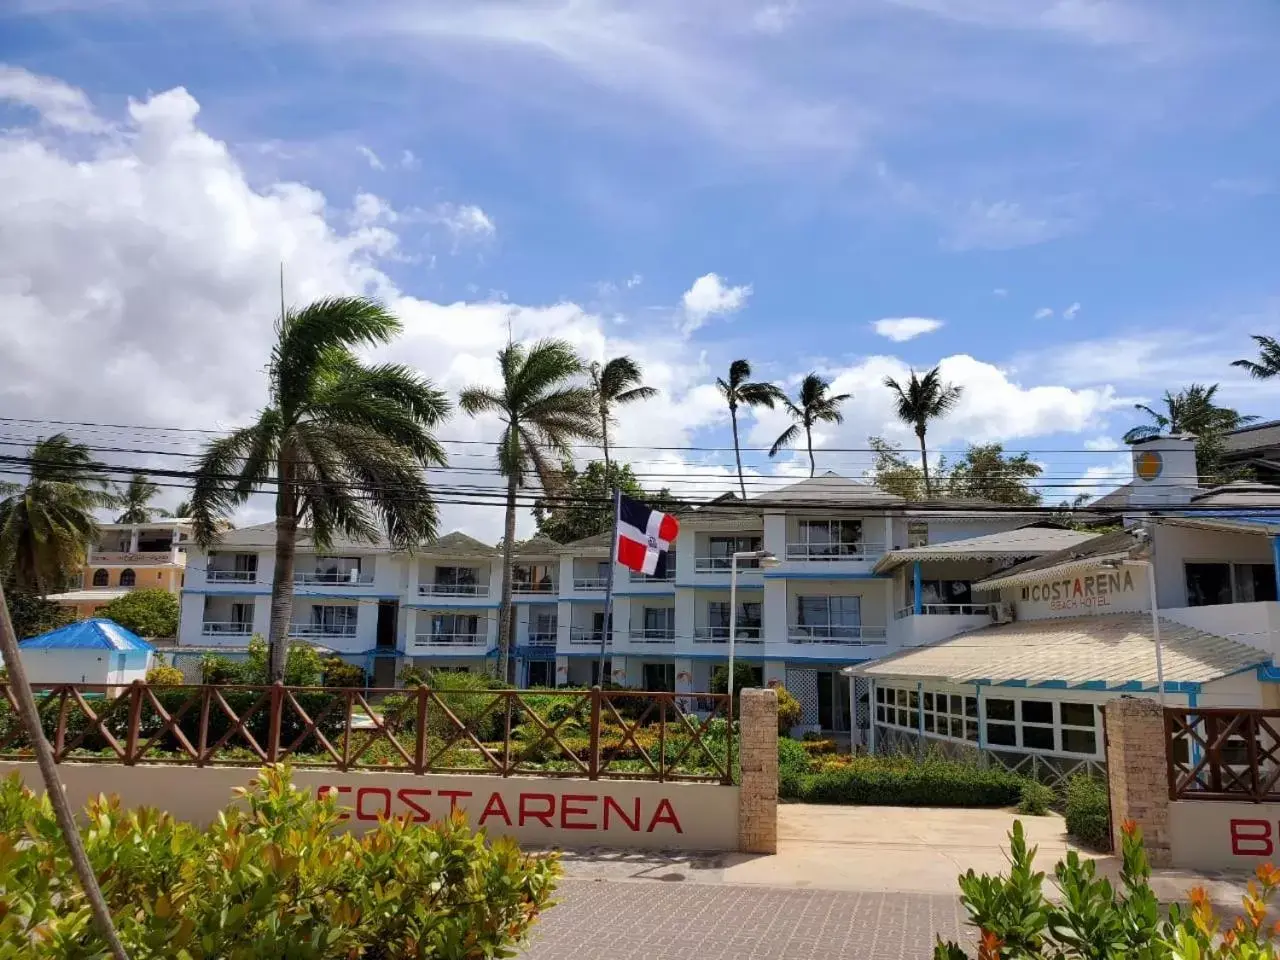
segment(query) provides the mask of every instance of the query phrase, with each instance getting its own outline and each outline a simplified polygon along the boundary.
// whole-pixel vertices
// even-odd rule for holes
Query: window
[[[539,638],[548,639],[554,644],[558,627],[558,620],[556,612],[539,612],[533,615],[531,635]]]
[[[431,625],[431,634],[433,638],[439,638],[439,642],[465,642],[479,637],[479,616],[470,614],[437,614],[432,616]]]
[[[109,572],[105,569],[96,569],[92,576],[92,587],[107,587],[109,583]]]
[[[932,606],[941,606],[970,604],[972,600],[971,580],[923,580],[921,584],[922,596],[922,604]]]
[[[674,692],[674,663],[644,663],[643,668],[643,690],[657,692]]]
[[[473,594],[477,592],[477,572],[475,568],[450,566],[437,566],[435,573],[435,582],[437,586],[450,588],[452,592],[460,594]]]
[[[800,520],[799,525],[799,538],[804,554],[810,557],[829,557],[855,555],[861,552],[862,534],[862,524],[860,520]]]
[[[924,521],[908,521],[907,528],[907,548],[914,548],[927,546],[929,542],[928,529],[928,524]]]
[[[513,567],[513,589],[522,592],[553,592],[554,582],[551,565],[546,564],[518,564]]]
[[[986,703],[987,731],[987,742],[994,746],[1017,746],[1016,706],[1015,701],[1006,699],[988,699]]]
[[[320,633],[336,635],[343,635],[354,634],[356,629],[357,608],[353,606],[325,605],[312,606],[311,624]]]
[[[1275,572],[1274,566],[1269,564],[1233,564],[1233,583],[1235,594],[1235,602],[1273,601],[1277,599]]]
[[[361,563],[359,558],[353,557],[316,557],[314,561],[314,570],[309,574],[304,573],[304,579],[315,583],[358,583],[361,575]]]
[[[1051,751],[1055,749],[1055,741],[1053,725],[1054,704],[1049,701],[1020,700],[1022,727],[1022,746],[1026,748]]]
[[[663,607],[653,608],[644,608],[643,615],[644,632],[647,638],[660,638],[674,636],[674,607]]]
[[[1272,600],[1277,599],[1274,565],[1268,564],[1209,562],[1187,562],[1185,566],[1185,574],[1188,606],[1197,606]]]
[[[759,637],[761,625],[762,603],[753,601],[739,601],[738,605],[736,626],[740,636]],[[713,635],[727,636],[729,625],[729,603],[725,601],[710,601],[708,605],[708,626],[712,629]]]
[[[134,570],[127,568],[122,570],[119,579],[119,585],[122,587],[134,587],[136,583],[136,574]]]
[[[795,634],[819,638],[840,638],[857,637],[860,633],[860,597],[798,596],[797,601],[797,620]]]
[[[1086,703],[1064,703],[1059,704],[1062,742],[1061,747],[1062,752],[1071,753],[1096,754],[1098,745],[1096,730],[1097,723],[1095,705]]]
[[[527,664],[527,678],[526,683],[528,687],[551,687],[550,676],[553,664],[547,661],[532,661]]]
[[[762,546],[762,536],[715,536],[709,538],[710,569],[730,570],[732,554],[738,552],[759,551]],[[758,567],[758,560],[740,560],[738,564],[739,569]]]

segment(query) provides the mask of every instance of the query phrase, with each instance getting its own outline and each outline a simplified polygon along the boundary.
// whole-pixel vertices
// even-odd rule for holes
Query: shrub
[[[362,836],[336,832],[340,815],[332,798],[318,800],[290,783],[287,768],[266,768],[245,792],[245,804],[231,807],[206,831],[152,809],[123,810],[117,800],[98,799],[86,809],[85,845],[125,946],[134,958],[166,957],[323,960],[359,956],[374,958],[476,958],[510,954],[549,903],[560,870],[554,857],[529,857],[507,838],[488,843],[458,818],[421,825],[400,819],[383,822]],[[47,800],[24,789],[15,774],[0,783],[0,890],[13,892],[0,919],[0,955],[45,960],[104,955]]]
[[[1118,885],[1097,876],[1095,860],[1081,858],[1074,850],[1055,866],[1054,876],[1061,895],[1058,903],[1043,896],[1044,874],[1033,869],[1035,850],[1027,847],[1022,824],[1016,821],[1010,835],[1010,870],[1008,876],[976,875],[972,869],[960,877],[961,901],[978,932],[977,957],[993,960],[1003,957],[1030,960],[1059,960],[1064,957],[1135,958],[1146,960],[1265,960],[1276,957],[1280,926],[1268,920],[1268,904],[1280,882],[1280,871],[1269,864],[1259,867],[1244,899],[1243,915],[1224,933],[1203,888],[1192,888],[1189,907],[1174,903],[1165,920],[1159,903],[1149,885],[1150,871],[1139,830],[1130,822],[1123,829],[1122,867]],[[968,954],[957,944],[937,941],[934,960],[967,960]]]
[[[73,622],[75,618],[73,610],[29,592],[17,590],[6,585],[6,602],[17,639],[22,640],[37,636]]]
[[[779,758],[779,796],[785,799],[799,799],[802,778],[810,771],[811,763],[809,755],[800,742],[784,737],[778,740]]]
[[[779,733],[785,735],[794,727],[800,724],[803,712],[802,706],[798,700],[783,686],[774,683],[770,686],[777,691],[778,725]]]
[[[177,636],[179,613],[178,597],[162,589],[137,589],[114,599],[105,605],[97,615],[111,620],[143,637],[158,637],[167,638]]]
[[[322,660],[321,664],[322,676],[322,685],[328,687],[351,687],[362,688],[366,686],[366,671],[361,667],[350,663],[337,656],[331,656]]]
[[[813,803],[956,807],[987,807],[1010,806],[1018,802],[1027,779],[1002,768],[931,756],[920,759],[903,756],[843,756],[824,758],[815,765],[800,742],[781,740],[780,745],[780,795],[785,798]],[[804,756],[806,764],[797,774],[797,758],[793,755],[785,760],[789,775],[783,776],[782,743],[793,743],[795,751]]]
[[[1065,792],[1065,819],[1068,833],[1080,841],[1097,849],[1106,850],[1111,849],[1109,801],[1109,792],[1105,781],[1083,774],[1077,774],[1067,781]]]
[[[1037,781],[1029,781],[1023,785],[1017,808],[1019,813],[1030,816],[1045,816],[1057,798],[1053,789],[1046,785]]]
[[[806,735],[805,739],[801,741],[801,746],[809,755],[814,757],[830,755],[836,753],[836,744],[834,740],[821,738],[811,738]]]
[[[149,684],[164,686],[173,685],[181,685],[187,682],[183,672],[178,668],[166,664],[162,656],[157,655],[153,666],[147,672],[145,680]]]

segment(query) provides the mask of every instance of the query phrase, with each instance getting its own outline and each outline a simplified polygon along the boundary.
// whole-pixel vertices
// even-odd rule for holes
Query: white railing
[[[845,625],[841,624],[823,625],[791,624],[788,629],[788,640],[794,643],[823,643],[860,645],[867,644],[882,644],[886,642],[888,628],[880,626]]]
[[[995,603],[962,604],[926,603],[921,606],[920,615],[962,615],[967,616],[990,615]],[[917,614],[913,604],[898,609],[895,613],[895,619],[903,619]]]
[[[290,635],[297,637],[348,637],[355,636],[357,632],[356,624],[330,625],[308,623],[306,624],[291,624],[290,629]]]
[[[808,561],[856,561],[877,558],[884,553],[885,544],[865,541],[853,542],[787,543],[785,556],[787,560]]]
[[[238,570],[208,569],[206,573],[206,581],[211,582],[226,582],[249,583],[255,582],[257,577],[257,570]]]
[[[604,631],[588,628],[579,628],[575,627],[570,629],[570,643],[573,645],[590,645],[599,646],[604,635]],[[612,642],[611,639],[606,641],[606,646],[610,646]]]
[[[252,634],[252,624],[248,622],[207,622],[202,623],[201,634],[207,636],[248,636]]]
[[[713,572],[729,572],[732,562],[730,557],[697,557],[694,561],[695,571],[700,573]],[[751,573],[758,572],[760,568],[760,563],[758,559],[743,559],[738,561],[737,566],[739,573]]]
[[[531,632],[528,636],[528,645],[538,647],[556,647],[557,639],[556,631],[544,632]]]
[[[646,643],[669,644],[675,642],[675,636],[674,629],[632,629],[629,633],[629,639],[636,643]]]
[[[488,597],[490,588],[488,584],[446,583],[423,583],[418,585],[418,594],[425,596],[483,597]]]
[[[727,643],[729,636],[729,627],[697,627],[694,631],[694,643]],[[760,642],[762,628],[758,625],[737,625],[736,630],[736,643],[753,643]]]
[[[667,568],[662,576],[651,576],[633,571],[629,571],[629,580],[633,583],[668,583],[673,582],[676,578],[676,571],[674,565],[669,562]]]
[[[419,646],[480,646],[487,645],[488,640],[486,634],[476,633],[445,633],[423,634],[419,633],[415,637],[415,643]]]
[[[357,570],[342,572],[294,572],[294,584],[356,585],[369,585],[373,583],[373,574],[362,574]]]
[[[544,595],[557,593],[558,588],[555,581],[542,581],[536,582],[515,580],[512,584],[512,593],[517,594],[533,594]]]
[[[573,586],[575,591],[602,591],[606,589],[608,584],[608,577],[575,577],[573,581]]]
[[[93,564],[119,564],[152,565],[164,564],[175,562],[175,553],[171,548],[161,551],[107,551],[95,550],[90,552],[88,563]]]

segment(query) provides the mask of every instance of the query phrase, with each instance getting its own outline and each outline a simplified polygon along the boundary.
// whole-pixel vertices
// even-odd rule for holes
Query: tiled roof
[[[997,559],[1013,557],[1031,557],[1070,548],[1094,538],[1094,534],[1048,526],[1028,526],[1021,528],[914,548],[898,549],[887,552],[875,565],[876,573],[892,569],[904,563],[915,561],[957,559]]]
[[[498,549],[461,532],[450,532],[430,543],[417,548],[415,552],[427,556],[460,557],[492,557],[498,555]]]
[[[1065,565],[1074,565],[1089,561],[1097,561],[1113,557],[1127,556],[1144,545],[1144,541],[1131,530],[1122,530],[1106,534],[1090,537],[1075,545],[1026,561],[1001,572],[998,576],[974,585],[976,589],[993,589],[1018,582],[1040,578],[1027,576]]]
[[[563,545],[545,536],[535,536],[529,539],[516,544],[513,553],[516,558],[540,558],[557,556]]]
[[[220,535],[210,549],[214,550],[230,547],[275,547],[275,522],[269,522],[227,531]],[[386,551],[390,547],[384,537],[374,542],[348,539],[339,535],[334,537],[328,551],[334,554],[349,552],[365,553]],[[309,550],[314,548],[309,528],[300,528],[297,532],[297,548]]]
[[[777,490],[750,497],[748,503],[754,506],[767,506],[775,504],[782,506],[803,503],[817,503],[852,507],[900,505],[905,502],[901,497],[888,493],[869,483],[853,480],[829,471],[821,475],[803,480]]]
[[[107,603],[130,592],[131,588],[103,588],[74,590],[58,594],[50,595],[45,599],[58,603],[87,603],[92,602]]]
[[[877,678],[892,677],[931,678],[957,683],[988,682],[996,685],[1019,681],[1029,685],[1051,683],[1104,685],[1108,690],[1128,684],[1156,685],[1156,672],[1150,616],[1143,612],[1017,622],[981,628],[928,646],[905,650],[854,668],[853,672]],[[1206,683],[1270,660],[1264,651],[1161,618],[1162,657],[1166,683]]]

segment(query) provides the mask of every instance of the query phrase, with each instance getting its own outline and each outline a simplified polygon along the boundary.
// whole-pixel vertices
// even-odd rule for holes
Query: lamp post
[[[1166,705],[1165,684],[1159,614],[1153,563],[1149,560],[1132,559],[1123,561],[1114,559],[1101,562],[1103,567],[1118,569],[1124,566],[1143,566],[1146,570],[1154,648],[1158,690],[1158,700],[1162,708]]]
[[[778,558],[768,550],[734,552],[731,557],[730,598],[728,650],[728,662],[727,691],[729,695],[728,720],[733,721],[734,674],[736,633],[736,588],[738,565],[738,560],[756,560],[761,569],[776,567],[779,563]]]

